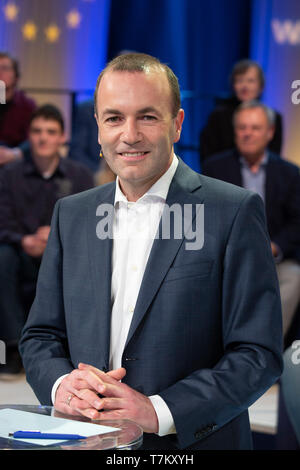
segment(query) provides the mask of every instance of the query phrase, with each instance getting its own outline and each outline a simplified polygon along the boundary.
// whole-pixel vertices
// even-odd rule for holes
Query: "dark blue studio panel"
[[[179,79],[182,91],[183,104],[186,114],[181,141],[176,150],[192,168],[199,171],[199,156],[198,151],[199,133],[214,105],[214,96],[230,92],[228,76],[235,61],[248,56],[248,51],[250,28],[250,0],[215,0],[211,2],[199,0],[112,0],[111,5],[110,28],[108,57],[112,58],[123,50],[131,50],[148,53],[158,57],[172,68]]]

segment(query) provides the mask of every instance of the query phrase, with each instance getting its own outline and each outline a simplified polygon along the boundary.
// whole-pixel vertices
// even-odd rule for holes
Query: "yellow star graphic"
[[[57,41],[60,35],[60,30],[56,24],[50,24],[45,30],[46,40],[52,43],[53,43]]]
[[[13,3],[12,2],[8,2],[3,9],[5,17],[8,21],[15,21],[17,17],[19,12],[19,8]]]
[[[29,21],[25,23],[22,29],[22,32],[25,39],[30,41],[35,40],[37,32],[37,28],[35,24],[31,21]]]
[[[78,10],[74,9],[70,11],[66,16],[67,25],[71,28],[75,29],[78,28],[81,21],[81,16]]]

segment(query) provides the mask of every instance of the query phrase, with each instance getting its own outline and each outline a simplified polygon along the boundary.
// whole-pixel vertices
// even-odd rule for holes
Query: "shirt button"
[[[132,265],[131,270],[132,268],[132,271],[136,272],[137,270],[137,266],[136,265]]]

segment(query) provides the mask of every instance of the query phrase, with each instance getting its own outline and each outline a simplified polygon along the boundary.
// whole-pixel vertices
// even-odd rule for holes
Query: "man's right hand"
[[[22,248],[26,254],[27,254],[32,257],[41,257],[43,254],[46,246],[46,242],[42,239],[33,234],[34,235],[26,235],[22,238],[21,242]]]
[[[23,249],[29,256],[36,257],[41,257],[43,254],[46,247],[50,231],[50,226],[42,226],[38,228],[35,234],[27,235],[22,238],[21,244]]]
[[[102,383],[98,376],[90,369],[83,370],[75,369],[63,379],[56,392],[54,407],[56,410],[69,415],[82,415],[91,419],[99,419],[101,404],[98,394],[98,388]],[[120,368],[108,372],[107,375],[119,381],[123,379],[126,374],[126,370],[124,368]],[[70,405],[72,402],[72,408]]]

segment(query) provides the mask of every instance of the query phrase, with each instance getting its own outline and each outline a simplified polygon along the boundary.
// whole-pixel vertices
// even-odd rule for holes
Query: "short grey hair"
[[[274,127],[276,119],[276,114],[274,110],[268,106],[261,102],[257,100],[253,100],[251,101],[247,101],[240,104],[236,109],[233,115],[233,125],[235,126],[236,117],[241,111],[249,109],[259,108],[263,110],[267,118],[270,127]]]

